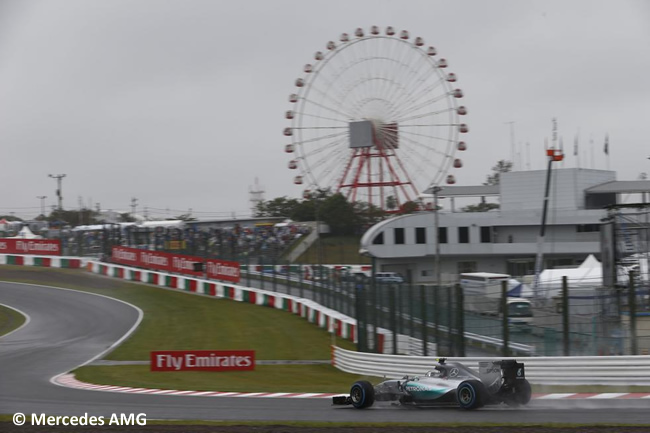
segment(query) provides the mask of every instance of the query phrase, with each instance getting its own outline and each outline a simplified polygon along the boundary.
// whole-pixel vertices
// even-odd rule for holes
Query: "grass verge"
[[[0,304],[0,336],[5,335],[13,331],[21,326],[25,323],[26,319],[24,315],[13,309],[5,307]]]

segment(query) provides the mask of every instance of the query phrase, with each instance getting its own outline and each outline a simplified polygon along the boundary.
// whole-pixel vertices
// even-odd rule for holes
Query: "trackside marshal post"
[[[255,352],[251,350],[227,351],[218,351],[203,350],[199,351],[152,351],[150,354],[150,367],[151,371],[241,371],[254,370],[255,364]]]

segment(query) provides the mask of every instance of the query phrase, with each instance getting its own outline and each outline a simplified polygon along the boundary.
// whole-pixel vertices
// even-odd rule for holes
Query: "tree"
[[[358,219],[355,213],[353,205],[347,201],[345,197],[341,193],[337,193],[328,197],[320,203],[319,215],[322,220],[328,224],[333,235],[351,235],[355,233],[358,223]]]
[[[291,198],[283,197],[279,197],[272,200],[259,202],[254,212],[256,217],[291,217],[296,211],[300,204],[299,200]]]
[[[420,206],[417,202],[413,201],[407,201],[401,205],[398,213],[401,214],[410,214],[415,212],[419,210]]]
[[[499,185],[500,181],[500,176],[502,173],[511,172],[513,165],[512,161],[503,160],[499,160],[492,168],[492,174],[488,175],[483,185]],[[482,197],[480,203],[473,205],[469,205],[463,208],[462,211],[467,212],[484,212],[500,208],[500,205],[495,203],[488,203],[485,201],[485,197]]]
[[[371,226],[385,219],[388,215],[385,211],[374,205],[364,202],[358,201],[353,203],[353,207],[358,223],[358,231],[362,232]]]
[[[99,222],[97,218],[97,212],[89,208],[83,208],[79,210],[61,210],[57,209],[53,210],[47,218],[48,221],[55,223],[64,223],[72,226],[97,224]]]
[[[473,205],[469,205],[461,209],[465,212],[486,212],[495,209],[499,209],[500,205],[495,203],[486,203],[484,199],[481,203]]]
[[[496,165],[492,167],[492,174],[487,176],[486,182],[484,182],[484,185],[498,185],[500,182],[500,174],[512,171],[513,162],[505,160],[499,160]]]
[[[128,212],[124,212],[126,213],[120,213],[120,221],[123,222],[136,222],[136,219]]]
[[[393,210],[397,208],[398,204],[397,203],[397,199],[393,196],[391,195],[386,198],[386,206],[389,210]]]
[[[7,221],[23,221],[22,219],[13,215],[0,215],[0,219],[4,219]]]
[[[197,221],[197,219],[196,218],[191,216],[191,213],[186,213],[174,217],[172,218],[168,218],[168,220],[179,220],[187,222],[193,221]]]

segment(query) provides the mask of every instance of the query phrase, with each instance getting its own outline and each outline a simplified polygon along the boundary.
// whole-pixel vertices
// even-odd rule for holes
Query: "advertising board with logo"
[[[42,255],[61,255],[61,244],[60,240],[48,239],[24,239],[4,238],[0,240],[0,254],[19,254]]]
[[[112,251],[112,262],[125,265],[145,268],[154,270],[170,272],[199,277],[205,276],[203,272],[194,270],[197,263],[204,264],[207,278],[223,280],[235,283],[240,282],[240,266],[238,262],[227,261],[214,259],[204,259],[200,257],[145,250],[133,248],[113,246]]]
[[[254,370],[255,366],[255,352],[252,350],[238,350],[220,351],[200,350],[198,351],[154,351],[150,352],[150,367],[151,371],[161,371],[165,372],[184,371],[245,371]]]

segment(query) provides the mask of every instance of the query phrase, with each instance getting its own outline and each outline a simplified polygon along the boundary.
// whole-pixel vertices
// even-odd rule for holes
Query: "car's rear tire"
[[[515,388],[515,392],[514,399],[519,405],[527,405],[531,399],[532,391],[530,383],[525,379],[519,381]]]
[[[353,384],[350,391],[350,395],[351,401],[353,406],[358,409],[362,409],[370,407],[374,402],[375,398],[374,393],[374,387],[370,382],[366,381],[358,381]]]
[[[459,406],[463,409],[470,410],[479,408],[484,405],[484,401],[487,392],[484,385],[479,380],[469,380],[461,383],[457,388],[457,399]]]

